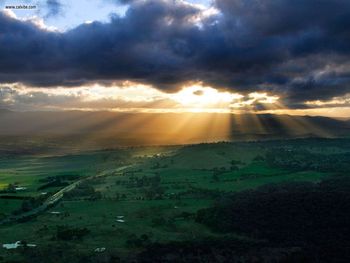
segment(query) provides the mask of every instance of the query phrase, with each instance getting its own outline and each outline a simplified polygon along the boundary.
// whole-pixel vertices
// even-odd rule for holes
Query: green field
[[[141,147],[78,153],[67,155],[9,155],[0,157],[0,219],[9,217],[13,214],[21,214],[22,203],[29,198],[42,198],[41,202],[33,204],[32,210],[47,198],[60,190],[76,182],[77,186],[64,193],[63,197],[52,207],[23,222],[13,222],[0,226],[0,243],[10,243],[20,240],[36,244],[36,250],[62,246],[69,244],[69,251],[83,255],[96,255],[95,249],[103,247],[109,253],[116,253],[122,258],[130,257],[130,254],[140,251],[145,244],[152,242],[165,243],[171,241],[181,241],[225,235],[212,232],[204,225],[196,223],[194,216],[198,210],[212,206],[222,195],[256,188],[265,185],[307,181],[316,183],[340,173],[333,168],[332,157],[347,159],[350,152],[344,143],[349,141],[326,140],[321,150],[314,147],[317,142],[310,139],[298,141],[242,143],[223,143],[165,147]],[[80,238],[73,237],[66,240],[58,238],[58,229],[65,228],[71,229],[87,229],[88,233]],[[23,251],[0,249],[0,260],[23,260]],[[7,193],[9,183],[27,189]],[[38,189],[52,180],[63,185],[49,185],[43,189]],[[311,162],[306,166],[296,158]],[[22,200],[11,198],[16,196],[26,198]],[[7,199],[2,198],[9,195],[13,197]],[[287,159],[283,162],[284,155]],[[44,191],[46,195],[42,197]]]

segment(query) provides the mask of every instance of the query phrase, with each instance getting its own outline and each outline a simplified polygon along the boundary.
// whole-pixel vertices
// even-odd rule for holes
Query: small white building
[[[96,247],[95,252],[103,252],[107,249],[104,247],[100,247],[102,248],[97,248]]]
[[[51,211],[50,214],[58,215],[62,213],[58,211]]]
[[[15,190],[18,191],[22,191],[28,189],[25,187],[15,187]]]
[[[22,245],[21,242],[22,241],[18,241],[14,243],[3,244],[2,247],[6,249],[15,249]]]
[[[23,242],[21,241],[17,241],[14,243],[3,244],[2,247],[6,249],[16,249],[21,246],[23,246]],[[26,244],[26,247],[36,247],[36,244]]]

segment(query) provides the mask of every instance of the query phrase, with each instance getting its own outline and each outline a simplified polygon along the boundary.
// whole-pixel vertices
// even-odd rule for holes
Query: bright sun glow
[[[213,88],[209,87],[205,87],[198,85],[187,87],[183,89],[175,94],[171,95],[171,98],[185,107],[192,108],[202,108],[223,107],[228,106],[232,102],[243,98],[243,95],[227,92],[221,92]]]
[[[254,92],[247,94],[220,90],[198,83],[184,87],[176,93],[169,93],[156,89],[152,86],[128,81],[125,81],[106,87],[96,84],[86,86],[74,87],[58,87],[54,88],[36,87],[28,87],[22,84],[7,84],[3,87],[0,86],[0,91],[3,95],[3,101],[7,103],[12,104],[19,100],[19,102],[29,104],[22,107],[38,104],[42,108],[47,107],[47,109],[54,108],[90,110],[102,110],[142,112],[210,112],[225,113],[236,112],[237,110],[254,111],[254,107],[258,104],[270,104],[270,106],[277,105],[280,97],[263,92]]]

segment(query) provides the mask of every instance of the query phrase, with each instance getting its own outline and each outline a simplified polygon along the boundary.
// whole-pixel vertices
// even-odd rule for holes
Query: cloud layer
[[[43,87],[30,87],[19,84],[14,84],[0,85],[0,109],[3,108],[23,111],[42,110],[109,110],[127,112],[151,112],[155,113],[174,112],[218,112],[222,113],[250,111],[256,110],[260,107],[267,107],[279,100],[278,96],[271,96],[265,93],[252,93],[245,95],[223,91],[219,91],[213,88],[202,86],[201,83],[185,88],[175,93],[168,93],[152,88],[151,86],[124,81],[126,82],[115,83],[110,87],[106,87],[96,84],[88,86],[47,88]]]
[[[4,12],[0,12],[0,83],[10,83],[19,82],[34,86],[76,86],[90,82],[107,83],[120,80],[129,80],[147,84],[164,91],[178,90],[184,83],[201,81],[206,85],[246,94],[256,91],[268,91],[280,95],[288,106],[296,108],[305,107],[304,102],[318,100],[324,101],[350,93],[350,30],[350,2],[346,0],[264,0],[217,0],[212,7],[208,9],[182,1],[146,0],[123,1],[130,6],[124,17],[112,16],[109,23],[96,22],[83,24],[69,31],[64,32],[50,31],[29,21],[22,21],[10,16]]]

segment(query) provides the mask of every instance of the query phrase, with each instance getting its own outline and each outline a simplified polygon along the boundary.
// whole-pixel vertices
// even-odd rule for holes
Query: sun
[[[227,108],[229,108],[230,104],[234,101],[241,99],[243,96],[239,94],[227,92],[228,91],[219,91],[213,88],[199,85],[195,85],[186,87],[181,90],[175,94],[171,94],[171,99],[175,101],[181,105],[186,108],[199,109]]]

